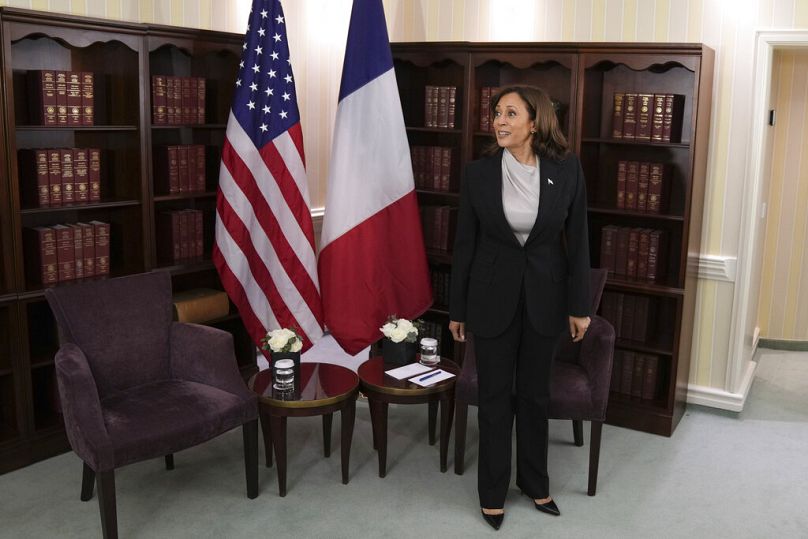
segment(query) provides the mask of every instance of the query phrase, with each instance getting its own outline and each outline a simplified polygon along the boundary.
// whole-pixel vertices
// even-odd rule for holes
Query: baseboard
[[[808,351],[808,341],[799,340],[777,339],[770,339],[760,338],[758,346],[761,348],[792,351]]]
[[[735,393],[727,391],[722,389],[696,385],[692,384],[688,386],[687,397],[688,404],[694,404],[737,412],[742,411],[749,393],[758,363],[754,361],[748,361],[740,386],[739,392]]]

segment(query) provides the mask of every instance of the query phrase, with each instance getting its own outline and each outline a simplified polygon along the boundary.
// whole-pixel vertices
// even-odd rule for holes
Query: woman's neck
[[[534,166],[536,165],[535,156],[532,149],[531,145],[525,145],[518,148],[508,148],[509,151],[517,161],[524,165]]]

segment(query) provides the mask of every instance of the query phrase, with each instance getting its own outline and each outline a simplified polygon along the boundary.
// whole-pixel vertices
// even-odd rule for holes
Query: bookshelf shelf
[[[660,234],[661,256],[655,282],[615,277],[608,279],[605,292],[641,298],[639,304],[648,305],[663,334],[652,345],[626,339],[618,340],[617,349],[658,356],[660,398],[651,401],[618,396],[615,392],[607,421],[614,424],[670,436],[684,413],[685,404],[683,387],[687,385],[697,282],[687,265],[689,253],[699,252],[701,232],[714,52],[700,44],[584,43],[435,43],[392,43],[394,63],[411,148],[426,145],[452,147],[453,195],[435,192],[418,185],[419,205],[458,207],[462,168],[466,163],[481,156],[494,139],[485,122],[485,98],[490,89],[516,84],[530,84],[542,87],[554,101],[562,129],[581,160],[587,182],[591,263],[599,268],[604,227],[633,229],[635,234]],[[674,102],[681,105],[681,139],[671,123],[671,142],[653,142],[613,138],[614,93],[675,95]],[[649,169],[649,190],[644,199],[659,203],[659,212],[648,213],[640,209],[618,207],[618,170],[621,162],[634,162]],[[456,86],[456,127],[449,135],[446,129],[424,127],[426,87],[430,85]],[[452,253],[427,247],[427,256],[432,272],[450,272]],[[425,241],[445,233],[452,237],[451,227],[424,224]],[[449,313],[438,304],[426,313],[446,328]],[[655,166],[664,189],[660,195],[650,190],[650,167]],[[462,346],[455,346],[446,330],[439,338],[453,347],[454,360],[462,362]],[[610,320],[616,326],[623,321]]]
[[[28,265],[29,228],[98,221],[110,224],[109,277],[159,270],[171,272],[174,291],[203,287],[222,289],[209,255],[213,241],[218,167],[244,35],[119,22],[5,7],[0,7],[0,62],[4,67],[0,96],[0,120],[4,132],[13,134],[0,141],[0,392],[0,474],[68,449],[58,405],[53,358],[59,346],[57,326],[43,294],[47,287]],[[20,150],[62,149],[100,149],[100,201],[38,207],[41,169],[32,171]],[[205,123],[156,126],[151,123],[151,74],[206,79]],[[46,96],[32,92],[50,71],[70,73],[92,73],[93,124],[59,123],[40,126],[40,120],[48,121],[47,111],[39,108]],[[154,147],[162,145],[200,145],[204,147],[204,190],[164,196],[154,189]],[[197,260],[168,265],[158,262],[158,243],[163,239],[157,225],[161,211],[201,210],[203,255]],[[255,350],[238,314],[213,322],[233,335],[239,369],[246,373],[255,367]],[[53,177],[68,185],[67,176],[48,170],[48,187]],[[72,286],[83,279],[58,282],[55,286]]]

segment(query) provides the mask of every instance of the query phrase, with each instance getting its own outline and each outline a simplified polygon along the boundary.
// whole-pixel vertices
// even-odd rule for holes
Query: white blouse
[[[538,156],[536,156],[536,166],[522,164],[505,148],[502,155],[502,202],[506,219],[520,244],[524,245],[533,227],[538,215],[540,191],[540,164]]]

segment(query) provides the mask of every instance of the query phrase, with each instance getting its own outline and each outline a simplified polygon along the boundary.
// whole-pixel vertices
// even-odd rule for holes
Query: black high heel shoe
[[[540,504],[533,500],[534,505],[536,509],[542,512],[555,516],[560,516],[560,511],[553,499],[543,504]]]
[[[491,515],[484,513],[481,508],[481,513],[484,519],[493,529],[498,530],[502,524],[504,519],[504,513],[497,514]]]
[[[531,497],[522,490],[522,494],[528,497],[533,501],[535,508],[539,511],[555,516],[560,516],[560,511],[553,499],[543,504],[538,503]]]

